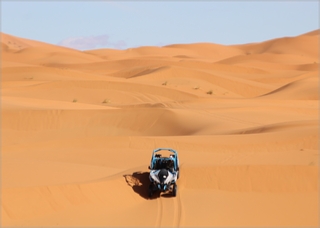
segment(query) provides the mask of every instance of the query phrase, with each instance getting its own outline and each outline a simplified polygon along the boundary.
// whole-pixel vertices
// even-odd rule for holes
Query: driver
[[[167,161],[167,167],[172,174],[174,171],[174,162],[172,157],[170,155],[170,157]]]

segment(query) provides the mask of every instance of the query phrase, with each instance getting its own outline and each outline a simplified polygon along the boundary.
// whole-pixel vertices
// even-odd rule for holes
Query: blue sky
[[[319,28],[319,1],[309,1],[305,0],[297,1],[226,1],[5,1],[1,0],[1,31],[15,36],[71,47],[81,50],[104,48],[124,49],[141,46],[161,46],[170,44],[208,42],[227,45],[259,42],[275,38],[299,35]]]

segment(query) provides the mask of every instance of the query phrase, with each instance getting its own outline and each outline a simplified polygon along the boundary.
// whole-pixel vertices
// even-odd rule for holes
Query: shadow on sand
[[[145,199],[150,199],[149,197],[148,196],[148,191],[150,182],[149,177],[149,172],[135,172],[132,174],[127,174],[122,177],[124,177],[127,184],[131,187],[132,187],[133,191],[138,194]],[[159,197],[160,196],[156,193],[155,192],[153,196],[151,199],[152,199]]]

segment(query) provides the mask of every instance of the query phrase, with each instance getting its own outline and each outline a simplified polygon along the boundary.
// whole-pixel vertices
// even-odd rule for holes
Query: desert
[[[159,47],[146,46],[122,50],[110,49],[99,49],[82,51],[1,33],[1,222],[3,227],[47,227],[51,226],[72,227],[290,227],[319,227],[319,221],[319,161],[319,29],[293,37],[282,37],[257,43],[226,45],[207,43],[177,44]],[[177,182],[178,192],[176,198],[159,195],[149,200],[148,195],[150,157],[153,150],[160,147],[172,148],[178,151],[180,159],[180,177]]]

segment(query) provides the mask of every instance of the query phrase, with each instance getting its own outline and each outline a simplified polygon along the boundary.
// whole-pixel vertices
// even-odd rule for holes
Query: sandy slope
[[[100,49],[83,52],[16,37],[1,33],[2,127],[2,177],[1,222],[3,226],[32,227],[56,226],[151,227],[200,227],[228,226],[241,227],[318,227],[318,201],[319,77],[319,29],[296,37],[280,38],[259,43],[228,46],[205,43],[159,47],[142,47],[125,50]],[[148,200],[148,167],[152,150],[158,147],[171,147],[179,151],[181,166],[178,195],[175,199],[167,193]]]

